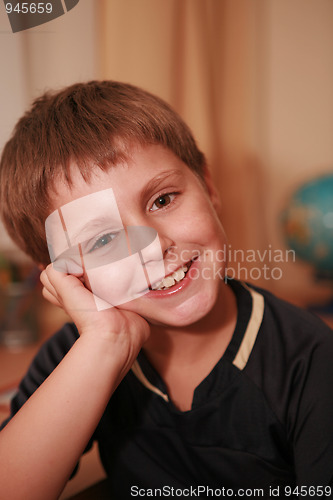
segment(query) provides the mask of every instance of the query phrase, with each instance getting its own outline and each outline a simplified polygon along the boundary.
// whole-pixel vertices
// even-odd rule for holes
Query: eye
[[[150,210],[151,211],[155,211],[159,209],[162,209],[170,204],[174,199],[176,195],[173,193],[169,193],[161,195],[154,201],[154,202]]]
[[[97,239],[97,240],[89,251],[89,253],[90,253],[111,243],[114,238],[115,238],[117,234],[115,233],[107,233]]]

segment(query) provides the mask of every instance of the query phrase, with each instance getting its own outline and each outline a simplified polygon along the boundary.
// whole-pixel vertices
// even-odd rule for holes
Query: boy
[[[331,497],[333,470],[333,339],[331,331],[315,317],[279,300],[268,293],[223,277],[226,263],[215,257],[227,242],[217,215],[218,199],[202,155],[183,121],[161,100],[133,86],[114,82],[94,82],[74,85],[55,94],[42,96],[20,121],[4,150],[1,165],[1,212],[8,230],[15,241],[37,262],[46,267],[41,275],[44,297],[66,310],[73,320],[48,341],[36,357],[13,400],[11,417],[0,433],[1,487],[3,498],[57,499],[83,452],[95,438],[98,442],[102,462],[110,479],[110,498],[130,498],[134,496],[250,496],[258,487],[262,498],[274,496],[288,497],[297,486],[304,496]],[[122,260],[137,259],[133,270],[143,271],[145,280],[121,288],[117,297],[111,294],[123,279],[128,281],[132,274]],[[159,237],[151,253],[144,253],[149,242],[145,236],[133,251],[133,228],[140,228],[138,240],[148,227]],[[49,264],[46,235],[53,264]],[[162,265],[164,276],[157,276]]]

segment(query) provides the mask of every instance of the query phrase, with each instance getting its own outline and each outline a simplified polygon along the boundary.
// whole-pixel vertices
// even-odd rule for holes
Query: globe
[[[288,205],[282,215],[282,225],[286,242],[289,247],[294,250],[297,256],[313,265],[318,278],[325,278],[333,280],[333,174],[327,174],[312,180],[304,184],[294,192]]]

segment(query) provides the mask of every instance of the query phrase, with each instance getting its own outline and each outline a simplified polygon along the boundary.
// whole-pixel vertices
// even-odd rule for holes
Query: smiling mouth
[[[170,288],[184,279],[192,264],[194,259],[181,266],[176,270],[172,273],[164,278],[162,280],[155,283],[150,287],[149,286],[150,290],[166,290]]]

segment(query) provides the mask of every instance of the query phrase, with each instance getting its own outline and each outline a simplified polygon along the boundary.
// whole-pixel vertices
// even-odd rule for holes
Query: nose
[[[144,258],[144,262],[147,263],[150,261],[158,261],[163,260],[174,244],[171,238],[167,237],[164,233],[163,235],[159,234],[155,228],[150,226],[127,226],[126,230],[128,235],[130,250],[132,254],[138,252],[140,252]]]
[[[167,255],[174,246],[175,248],[175,244],[173,240],[165,235],[158,233],[157,233],[162,252],[163,258],[166,258]]]
[[[176,245],[172,238],[167,232],[164,228],[163,221],[157,221],[150,217],[148,219],[145,214],[132,211],[130,214],[126,213],[127,217],[123,220],[123,224],[127,227],[135,228],[142,228],[136,232],[135,237],[139,242],[143,240],[145,235],[151,236],[154,231],[154,237],[158,235],[160,245],[163,257],[167,254],[167,250],[171,247]],[[142,230],[146,227],[146,232]]]

